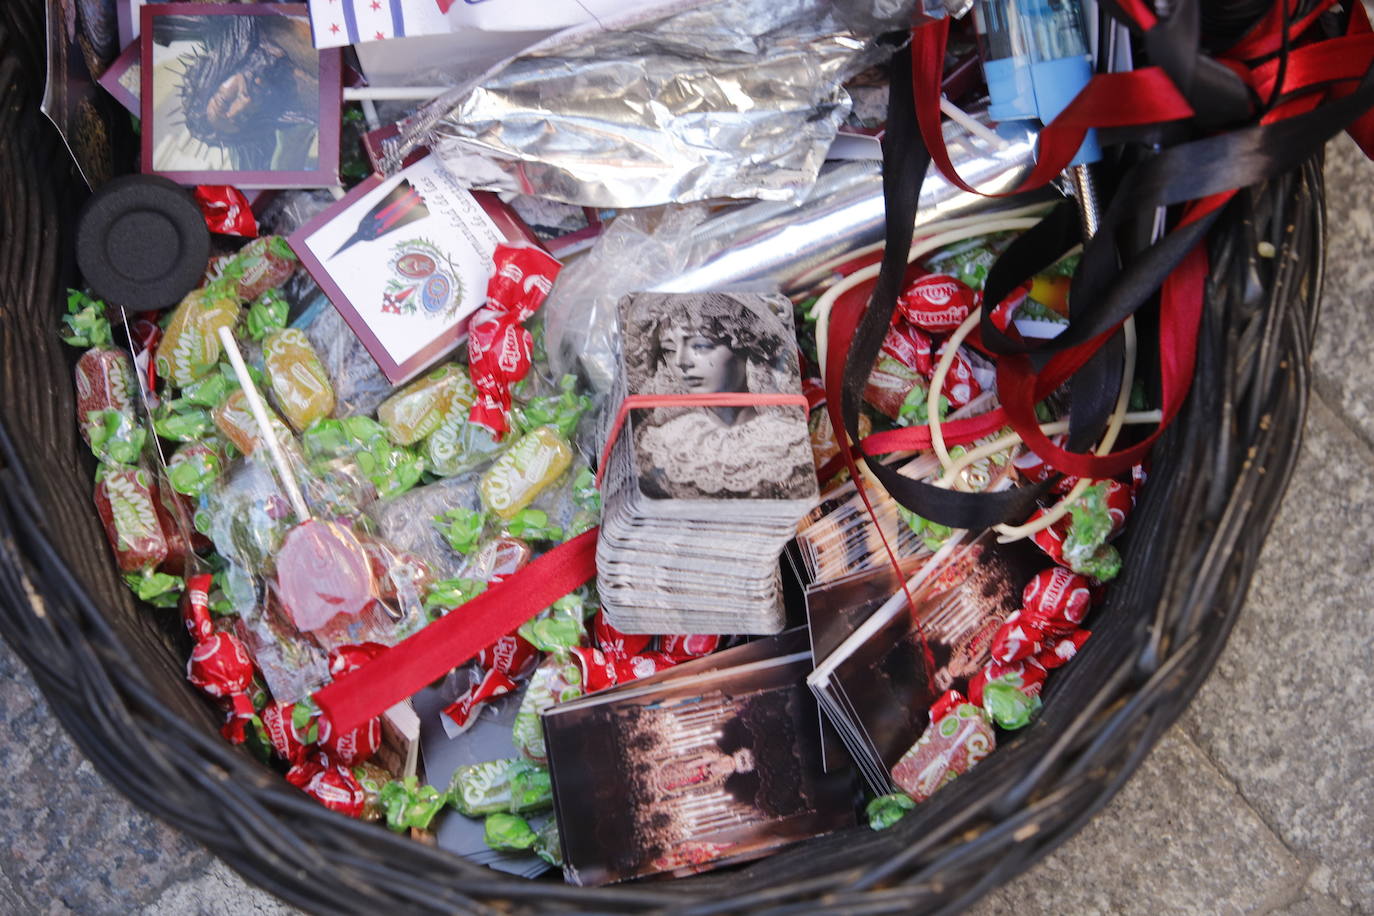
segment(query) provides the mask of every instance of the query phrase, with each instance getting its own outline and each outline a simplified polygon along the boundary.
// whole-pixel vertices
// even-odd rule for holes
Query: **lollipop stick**
[[[311,515],[271,423],[265,406],[243,360],[242,355],[229,328],[221,326],[218,331],[221,342],[243,390],[249,406],[278,471],[283,486],[300,522],[311,520]]]

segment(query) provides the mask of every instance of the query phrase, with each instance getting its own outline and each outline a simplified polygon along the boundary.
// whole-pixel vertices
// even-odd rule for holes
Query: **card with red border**
[[[455,349],[465,337],[470,316],[484,302],[495,248],[501,241],[538,241],[518,217],[492,193],[468,191],[435,157],[421,157],[390,177],[373,176],[356,186],[348,195],[305,225],[287,240],[393,385],[412,378]]]
[[[243,188],[328,187],[338,185],[341,120],[341,62],[339,50],[318,51],[314,47],[305,3],[231,4],[151,4],[141,8],[141,94],[143,171],[160,174],[184,184],[230,184]]]

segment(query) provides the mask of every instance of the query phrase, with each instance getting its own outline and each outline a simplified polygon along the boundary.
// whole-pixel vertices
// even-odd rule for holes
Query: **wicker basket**
[[[1156,450],[1154,467],[1122,546],[1126,567],[1091,623],[1094,636],[1073,663],[1051,678],[1043,713],[988,759],[887,832],[860,829],[803,844],[744,868],[683,880],[590,890],[513,879],[324,809],[218,737],[216,712],[184,681],[185,635],[174,615],[139,607],[117,577],[90,496],[93,460],[78,440],[71,385],[73,358],[54,333],[61,291],[70,280],[71,218],[80,199],[77,180],[52,130],[37,111],[42,75],[43,0],[8,0],[0,11],[0,290],[0,632],[29,666],[55,713],[104,776],[139,805],[202,842],[253,883],[313,911],[621,912],[663,908],[695,913],[808,911],[823,907],[858,913],[956,911],[1024,870],[1081,828],[1123,785],[1208,675],[1240,610],[1260,549],[1297,456],[1308,391],[1308,356],[1321,288],[1324,209],[1319,161],[1239,197],[1212,234],[1212,268],[1195,384],[1183,413]],[[1251,253],[1266,238],[1285,256],[1256,261]]]

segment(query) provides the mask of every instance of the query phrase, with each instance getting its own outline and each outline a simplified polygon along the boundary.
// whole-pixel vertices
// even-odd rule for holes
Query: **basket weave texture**
[[[0,557],[0,633],[31,669],[53,710],[103,776],[139,805],[202,842],[248,879],[295,905],[317,912],[535,912],[671,910],[697,914],[805,912],[823,908],[855,913],[955,912],[1029,867],[1074,833],[1118,791],[1207,677],[1241,608],[1256,560],[1296,459],[1307,399],[1309,352],[1321,289],[1324,218],[1320,162],[1239,196],[1210,239],[1212,272],[1193,389],[1184,411],[1155,449],[1153,468],[1121,545],[1125,565],[1105,604],[1087,621],[1094,635],[1074,662],[1051,677],[1038,720],[895,827],[879,834],[863,828],[809,842],[741,869],[674,881],[589,890],[510,878],[322,808],[218,737],[217,714],[184,680],[185,636],[175,615],[138,606],[119,580],[90,498],[93,461],[76,434],[71,371],[74,358],[55,333],[63,290],[71,281],[71,221],[82,192],[56,135],[38,111],[43,76],[43,0],[8,0],[0,9]],[[1252,253],[1267,239],[1280,256],[1261,260]]]

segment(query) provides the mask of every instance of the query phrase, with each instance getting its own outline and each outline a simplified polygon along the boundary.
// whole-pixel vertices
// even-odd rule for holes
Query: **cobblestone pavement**
[[[1374,364],[1369,357],[1374,326],[1374,169],[1344,137],[1332,147],[1327,169],[1330,224],[1327,289],[1316,354],[1315,389],[1300,466],[1268,542],[1245,610],[1215,671],[1190,708],[1114,801],[1075,838],[1027,874],[974,907],[976,916],[1052,914],[1374,914],[1374,703],[1374,613],[1374,493],[1365,487],[1374,473]],[[14,655],[0,644],[0,771],[5,772],[0,828],[12,852],[0,860],[0,912],[13,913],[287,914],[293,910],[245,883],[196,844],[143,814],[110,789],[71,745]]]

